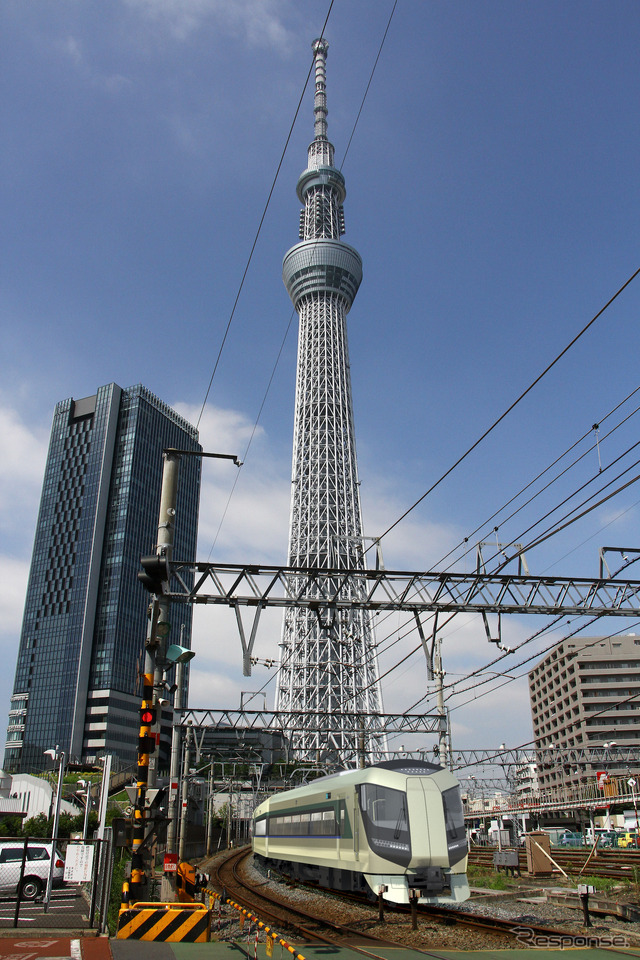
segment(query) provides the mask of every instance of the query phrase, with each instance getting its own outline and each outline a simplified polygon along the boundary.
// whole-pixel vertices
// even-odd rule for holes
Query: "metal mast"
[[[334,166],[334,148],[327,138],[326,73],[327,42],[320,38],[312,43],[315,60],[314,139],[308,148],[308,166],[298,179],[297,194],[303,206],[300,218],[300,242],[289,250],[283,262],[283,279],[299,317],[299,335],[293,453],[289,556],[289,566],[341,570],[363,570],[365,565],[353,419],[346,320],[362,278],[362,261],[357,251],[339,239],[344,232],[343,202],[346,194],[344,177]],[[284,619],[276,707],[281,713],[325,713],[325,729],[319,730],[316,717],[305,727],[298,716],[289,726],[294,757],[343,765],[377,760],[386,745],[379,719],[370,715],[382,712],[377,663],[369,612],[361,609],[333,609],[324,601],[315,609],[286,608]],[[362,589],[355,581],[348,586],[355,600]],[[306,578],[297,578],[302,589]]]

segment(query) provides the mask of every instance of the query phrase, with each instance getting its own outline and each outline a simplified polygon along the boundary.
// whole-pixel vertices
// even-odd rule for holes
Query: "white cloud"
[[[30,561],[0,555],[0,576],[3,587],[0,593],[0,642],[17,640],[21,626]]]
[[[251,47],[270,47],[285,53],[289,51],[291,35],[285,24],[291,5],[287,0],[218,0],[124,0],[129,7],[140,10],[144,15],[164,25],[177,40],[185,40],[207,21],[215,21],[217,27],[227,35],[243,37]]]
[[[13,687],[13,683],[24,605],[30,561],[0,554],[0,575],[2,586],[0,593],[0,657],[5,665],[0,682],[0,711],[8,709],[9,701]],[[0,713],[0,724],[4,722],[1,711]]]
[[[61,53],[77,65],[83,61],[83,54],[80,42],[76,37],[69,35],[63,39],[56,41],[55,46]]]
[[[35,521],[40,495],[48,444],[48,430],[43,427],[27,425],[16,410],[7,403],[0,400],[0,435],[3,439],[3,453],[0,459],[0,529],[3,534],[3,550],[21,556],[27,556],[31,546],[31,536],[35,528]]]
[[[199,423],[200,440],[205,451],[230,454],[247,460],[239,470],[227,459],[203,459],[203,467],[199,527],[198,558],[204,560],[210,556],[226,561],[284,563],[286,558],[290,489],[289,464],[274,450],[262,428],[254,428],[254,424],[240,412],[207,406]],[[192,423],[198,422],[200,409],[177,402],[173,407]]]

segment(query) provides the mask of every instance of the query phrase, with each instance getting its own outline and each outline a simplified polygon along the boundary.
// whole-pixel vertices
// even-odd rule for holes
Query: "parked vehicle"
[[[53,843],[36,841],[28,844],[21,887],[21,900],[35,900],[44,894],[49,876]],[[23,842],[18,841],[0,841],[0,895],[16,895],[20,881],[21,867],[25,852]],[[53,887],[58,887],[63,884],[64,868],[64,861],[58,850],[53,850],[55,859],[52,880]]]
[[[627,832],[618,837],[618,847],[627,848],[635,847],[636,848],[640,847],[640,838],[637,833]]]
[[[606,831],[599,833],[599,848],[614,848],[618,846],[618,842],[621,836],[616,830],[612,830],[610,831]]]
[[[581,833],[572,831],[564,831],[558,839],[557,844],[560,846],[583,846],[585,841],[583,836]]]

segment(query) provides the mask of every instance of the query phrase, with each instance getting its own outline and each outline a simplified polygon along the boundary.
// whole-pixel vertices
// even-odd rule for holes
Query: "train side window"
[[[267,823],[266,819],[262,819],[254,822],[254,836],[266,836],[266,827]]]
[[[294,815],[273,815],[268,818],[268,825],[264,828],[269,836],[297,837],[316,836],[337,836],[339,827],[333,809],[298,813]]]

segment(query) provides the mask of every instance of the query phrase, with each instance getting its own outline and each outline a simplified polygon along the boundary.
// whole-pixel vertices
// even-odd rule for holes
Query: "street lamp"
[[[89,814],[91,807],[91,793],[92,785],[91,781],[86,781],[81,779],[76,782],[78,786],[86,788],[85,801],[85,805],[82,840],[87,840]]]
[[[62,786],[66,759],[64,751],[60,750],[57,744],[55,749],[51,749],[44,751],[44,755],[59,763],[57,787],[54,808],[54,812],[52,828],[52,840],[49,873],[46,891],[43,904],[44,912],[47,912],[49,904],[53,879],[53,874],[56,858],[55,854],[62,793]]]
[[[97,840],[103,840],[104,837],[109,789],[112,759],[112,755],[108,754],[98,758],[98,763],[103,764],[103,769],[100,794],[100,800],[98,817],[99,821],[96,836]]]
[[[627,780],[627,784],[631,787],[632,793],[632,797],[634,808],[636,827],[635,825],[636,835],[638,832],[638,818],[637,801],[636,797],[635,788],[638,782],[632,777]]]

